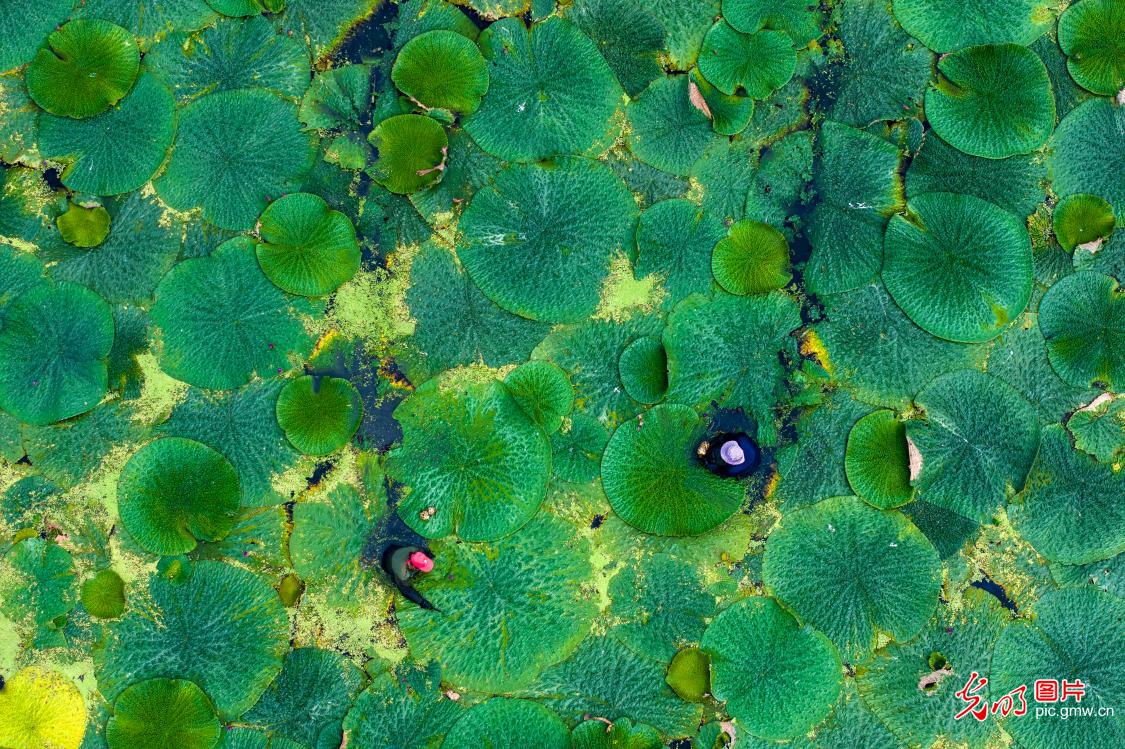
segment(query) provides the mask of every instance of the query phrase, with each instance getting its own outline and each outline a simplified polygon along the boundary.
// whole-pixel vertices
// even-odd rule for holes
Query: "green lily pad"
[[[907,437],[912,448],[912,462],[922,462],[912,473],[912,481],[920,499],[980,522],[987,521],[1003,504],[1007,493],[1021,487],[1034,458],[1039,439],[1039,422],[1034,407],[1013,388],[997,378],[975,370],[961,370],[936,378],[919,392],[915,400],[924,415],[907,423]]]
[[[666,679],[667,683],[680,698],[688,702],[702,703],[710,692],[710,657],[698,648],[690,647],[677,652],[670,662]]]
[[[634,199],[622,181],[601,163],[576,159],[561,159],[552,166],[513,165],[500,172],[492,185],[477,192],[463,214],[459,225],[465,240],[458,254],[471,279],[500,307],[525,317],[550,322],[576,322],[593,314],[600,300],[601,287],[613,256],[629,242],[637,213]]]
[[[1078,106],[1060,122],[1053,136],[1047,164],[1054,190],[1057,195],[1088,194],[1100,196],[1113,205],[1115,214],[1125,216],[1125,185],[1115,176],[1125,169],[1125,141],[1118,136],[1125,126],[1125,107],[1115,107],[1106,99],[1096,98]]]
[[[1047,170],[1040,159],[1034,156],[1015,156],[1004,159],[987,159],[962,153],[930,132],[926,136],[923,146],[911,162],[906,175],[906,195],[911,199],[930,192],[938,192],[968,194],[994,203],[1008,212],[1021,216],[1031,215],[1045,197],[1044,184]]]
[[[10,547],[0,559],[0,612],[15,625],[11,634],[12,642],[24,648],[45,649],[67,645],[62,630],[77,599],[74,583],[75,574],[72,555],[57,544],[32,536]]]
[[[1105,464],[1113,464],[1125,451],[1125,398],[1102,396],[1075,412],[1066,422],[1066,428],[1074,440],[1076,448]]]
[[[173,139],[175,103],[166,86],[153,76],[146,73],[140,76],[132,90],[116,107],[99,115],[80,120],[44,114],[40,119],[40,149],[44,157],[62,162],[66,165],[61,176],[63,183],[74,190],[99,195],[116,195],[136,190],[148,182],[162,164]]]
[[[538,680],[519,692],[519,696],[540,700],[574,723],[584,715],[595,715],[613,721],[626,718],[652,726],[666,735],[686,736],[698,726],[702,711],[700,705],[682,701],[665,682],[666,664],[637,654],[612,636],[590,636],[572,657],[546,670]]]
[[[712,687],[715,698],[726,703],[726,709],[752,736],[769,740],[784,740],[802,735],[828,716],[840,693],[843,678],[839,652],[830,640],[818,631],[802,626],[771,598],[751,596],[733,604],[715,618],[704,635],[702,649],[710,655]]]
[[[342,484],[326,494],[321,501],[298,502],[293,509],[293,529],[289,541],[289,552],[295,571],[307,582],[309,590],[327,593],[329,600],[355,601],[356,594],[365,590],[374,578],[374,570],[365,560],[365,550],[375,531],[378,520],[385,511],[386,496],[379,494],[365,499],[353,486]]]
[[[172,268],[180,254],[182,243],[182,225],[168,220],[166,207],[154,196],[132,193],[126,196],[104,200],[103,206],[112,225],[107,238],[95,248],[78,250],[70,247],[42,248],[41,257],[49,263],[52,277],[85,285],[111,302],[148,303],[159,281]]]
[[[269,732],[275,739],[284,738],[308,747],[317,746],[318,735],[339,725],[356,699],[363,683],[363,675],[356,665],[339,653],[314,647],[300,647],[287,652],[281,672],[250,711],[239,720]]]
[[[484,150],[504,160],[530,162],[565,154],[584,154],[605,136],[621,103],[623,92],[612,71],[592,41],[570,21],[552,17],[527,29],[520,19],[505,19],[492,25],[481,34],[480,47],[489,65],[489,89],[477,111],[465,120],[465,129]]]
[[[578,484],[584,484],[594,481],[599,475],[602,454],[610,436],[608,431],[597,419],[584,413],[579,412],[572,414],[565,420],[561,429],[551,435],[552,455],[552,467],[555,476],[563,481]]]
[[[440,383],[435,378],[422,385],[395,409],[395,417],[403,428],[402,446],[391,452],[387,461],[387,473],[408,487],[399,504],[399,513],[405,522],[421,534],[434,539],[454,533],[466,540],[481,541],[504,537],[523,526],[535,513],[546,492],[546,485],[550,472],[550,446],[544,433],[527,415],[505,387],[495,380],[476,384]]]
[[[665,172],[687,177],[706,150],[717,138],[708,116],[691,102],[689,92],[690,80],[687,75],[660,77],[628,104],[626,111],[630,126],[628,139],[629,147],[639,160]]]
[[[265,12],[280,12],[285,6],[285,0],[207,0],[208,4],[215,10],[225,16],[232,17],[244,17],[255,16]]]
[[[614,625],[609,633],[637,653],[664,663],[673,659],[682,647],[699,644],[707,624],[716,614],[715,596],[705,588],[699,570],[692,564],[677,555],[662,552],[652,554],[626,566],[612,578],[608,588],[610,603],[609,614]]]
[[[182,102],[212,92],[252,87],[261,87],[290,98],[300,98],[309,87],[311,75],[309,53],[302,41],[278,33],[268,19],[260,16],[246,19],[221,19],[213,26],[193,35],[171,35],[145,55],[146,68],[167,82],[178,100]]]
[[[701,74],[713,85],[725,94],[732,95],[741,92],[753,99],[763,99],[789,81],[795,72],[797,58],[790,38],[785,32],[765,30],[747,34],[737,31],[721,19],[708,31],[701,50],[698,66]]]
[[[1026,308],[1031,295],[1033,266],[1030,238],[1022,220],[985,201],[968,195],[933,193],[917,197],[908,203],[909,216],[894,216],[888,225],[884,247],[885,255],[882,277],[889,293],[915,323],[938,337],[959,342],[984,342],[994,338]]]
[[[156,678],[138,682],[125,689],[114,702],[112,715],[106,724],[105,737],[109,749],[156,749],[160,747],[176,746],[185,749],[212,749],[220,739],[222,729],[211,701],[203,690],[193,682],[181,679]]]
[[[541,747],[545,749],[571,749],[570,733],[559,717],[546,707],[532,701],[496,697],[471,708],[448,732],[442,744],[449,749],[473,749],[477,747],[492,747],[496,749],[517,749],[528,746]]]
[[[1056,206],[1053,213],[1053,228],[1059,244],[1067,251],[1072,251],[1078,246],[1108,238],[1113,233],[1116,222],[1112,206],[1100,197],[1092,195],[1069,195],[1061,200]]]
[[[1125,381],[1125,295],[1114,277],[1092,272],[1082,272],[1068,276],[1052,286],[1040,303],[1039,325],[1045,339],[1051,365],[1063,380],[1076,387],[1098,386],[1113,390]]]
[[[619,368],[620,357],[627,346],[640,337],[659,334],[664,324],[658,317],[634,316],[623,321],[591,319],[575,325],[558,327],[549,334],[533,352],[533,358],[551,361],[567,372],[575,391],[575,409],[612,428],[644,411],[644,406],[629,395],[620,379]]]
[[[448,148],[448,138],[442,126],[435,120],[423,115],[407,114],[394,116],[380,122],[367,138],[377,152],[377,160],[368,167],[374,180],[396,194],[410,194],[432,185],[442,178],[445,158]]]
[[[362,419],[363,408],[360,394],[352,384],[344,379],[333,377],[315,379],[309,375],[291,381],[281,390],[277,403],[277,419],[289,442],[306,455],[328,455],[346,445],[357,430]]]
[[[790,35],[795,46],[802,47],[821,34],[819,20],[820,16],[818,4],[812,0],[724,0],[722,6],[723,18],[736,30],[745,33],[753,33],[763,29],[783,31]]]
[[[145,439],[146,433],[144,426],[133,421],[136,414],[123,400],[107,400],[82,416],[46,426],[24,426],[21,433],[23,448],[40,473],[61,487],[70,488],[87,480],[101,465],[106,456],[118,445]]]
[[[782,233],[768,224],[743,219],[730,227],[728,236],[719,241],[715,246],[712,258],[712,271],[717,282],[724,290],[737,295],[762,294],[784,287],[791,279],[788,243]]]
[[[238,474],[228,460],[215,450],[192,440],[171,436],[151,442],[133,455],[122,471],[118,482],[119,510],[122,524],[143,548],[157,555],[185,554],[197,547],[197,541],[214,541],[222,539],[233,526],[240,499]]]
[[[626,422],[619,427],[607,445],[602,464],[602,483],[611,505],[618,516],[641,531],[662,535],[697,535],[716,527],[738,510],[745,498],[745,490],[739,482],[722,478],[707,470],[695,455],[695,450],[704,433],[704,422],[690,407],[670,404],[654,407],[634,422]]]
[[[662,279],[664,288],[668,296],[667,304],[671,306],[694,293],[705,293],[710,290],[712,281],[710,259],[714,247],[726,234],[720,218],[685,199],[672,199],[653,204],[641,213],[636,233],[637,256],[633,272],[640,280],[657,273]]]
[[[665,745],[659,734],[654,728],[643,724],[635,724],[628,718],[621,718],[608,726],[600,720],[588,720],[578,725],[570,734],[574,749],[660,749]]]
[[[1117,0],[1084,0],[1070,6],[1059,19],[1058,42],[1068,59],[1067,68],[1074,80],[1084,88],[1097,94],[1113,96],[1125,89],[1125,10]]]
[[[974,672],[989,680],[993,645],[1011,618],[995,597],[977,588],[967,588],[956,608],[944,606],[917,638],[909,643],[891,645],[859,670],[856,684],[864,703],[889,727],[903,744],[911,746],[928,746],[942,737],[961,746],[982,749],[999,739],[1000,730],[993,720],[954,719],[967,704],[956,695]],[[984,701],[997,699],[1003,695],[986,684],[978,693]]]
[[[984,356],[981,348],[939,339],[927,333],[912,322],[878,281],[855,290],[823,298],[827,319],[814,328],[825,349],[835,378],[851,386],[864,401],[883,406],[904,407],[924,385],[935,376],[974,365]],[[1006,335],[1017,329],[1012,326]]]
[[[73,283],[62,282],[35,286],[17,296],[5,307],[0,329],[0,407],[26,424],[44,425],[84,413],[98,404],[107,390],[107,360],[114,338],[114,326],[109,305],[93,291]]]
[[[406,95],[424,107],[445,109],[461,115],[470,114],[478,109],[482,98],[488,91],[489,77],[486,61],[473,41],[453,31],[435,30],[415,36],[403,46],[395,60],[391,74],[395,86]]]
[[[107,21],[78,19],[65,24],[52,32],[27,69],[25,76],[30,96],[41,108],[54,115],[78,118],[90,117],[104,112],[123,98],[132,87],[139,73],[140,54],[135,41],[127,30]]]
[[[186,0],[171,4],[158,0],[138,0],[123,3],[118,0],[87,0],[73,8],[72,18],[98,18],[108,20],[130,30],[138,39],[138,44],[144,52],[153,42],[170,32],[193,32],[216,20],[217,14],[208,4],[206,0]]]
[[[902,189],[899,173],[900,150],[874,134],[829,121],[822,126],[819,139],[820,159],[814,181],[819,200],[809,219],[808,236],[813,248],[804,274],[810,290],[820,294],[843,292],[865,285],[876,277],[882,264],[884,237],[888,217],[902,206]]]
[[[735,136],[743,132],[751,120],[755,110],[754,100],[746,96],[724,94],[706,80],[696,67],[690,72],[689,91],[689,99],[694,107],[702,112],[712,123],[713,130],[720,135]]]
[[[312,347],[312,340],[301,320],[300,313],[309,310],[272,284],[262,272],[254,255],[253,240],[238,237],[224,244],[209,256],[182,261],[165,276],[156,291],[151,317],[162,335],[161,367],[172,376],[199,387],[214,389],[233,389],[247,383],[255,372],[266,378],[289,368],[293,359],[303,359]]]
[[[116,572],[108,567],[99,571],[82,585],[80,599],[85,610],[92,616],[99,619],[114,619],[119,617],[123,614],[126,604],[126,598],[124,582]]]
[[[513,692],[531,683],[544,669],[570,656],[587,633],[598,607],[585,590],[592,576],[588,542],[574,534],[572,526],[548,515],[541,515],[522,531],[497,542],[478,544],[444,541],[432,545],[437,566],[433,573],[420,577],[415,586],[437,609],[430,611],[402,601],[398,607],[399,625],[415,658],[435,660],[443,666],[443,682],[481,692]]]
[[[663,337],[668,357],[669,385],[666,401],[704,408],[714,400],[728,408],[742,408],[761,422],[771,421],[770,412],[781,391],[782,370],[778,359],[781,353],[795,351],[795,342],[789,333],[801,325],[798,307],[792,298],[779,291],[764,295],[738,297],[721,294],[710,300],[696,297],[686,300],[670,315]]]
[[[641,403],[654,404],[662,400],[668,386],[667,354],[662,340],[656,336],[645,336],[630,343],[622,352],[618,364],[618,372],[623,386],[630,397]]]
[[[281,198],[270,204],[259,220],[258,230],[261,241],[257,245],[257,258],[266,276],[283,291],[302,296],[322,296],[330,293],[352,278],[360,266],[360,251],[354,227],[347,215],[331,209],[322,197],[306,193],[294,193]]]
[[[195,561],[186,580],[175,582],[158,575],[149,578],[150,605],[130,611],[123,619],[109,624],[104,646],[94,651],[98,689],[111,701],[137,681],[173,674],[196,683],[210,695],[220,719],[229,721],[247,711],[281,670],[290,635],[287,616],[274,588],[251,572],[218,561]],[[232,662],[241,665],[232,670]]]
[[[764,585],[804,623],[821,630],[840,648],[844,659],[855,664],[873,651],[882,632],[898,643],[910,640],[926,625],[937,604],[942,579],[941,562],[931,542],[901,513],[877,510],[854,497],[836,497],[790,512],[774,528],[767,541],[762,570]],[[834,582],[826,588],[825,580]]]
[[[110,214],[101,206],[83,207],[72,202],[65,213],[59,215],[56,220],[59,231],[64,241],[77,247],[86,248],[96,247],[104,242],[110,231]]]
[[[1055,120],[1055,104],[1047,71],[1041,60],[1028,48],[1012,44],[974,46],[944,56],[937,64],[942,78],[927,92],[925,103],[926,114],[934,130],[946,142],[967,154],[995,159],[1031,152],[1043,145],[1051,134]]]
[[[1020,496],[1009,505],[1009,514],[1014,528],[1033,545],[1040,555],[1054,562],[1069,564],[1085,564],[1110,558],[1125,551],[1125,507],[1113,498],[1125,494],[1125,473],[1115,472],[1111,465],[1102,464],[1074,448],[1063,426],[1055,425],[1044,430],[1038,454]]]
[[[501,308],[483,294],[458,264],[453,253],[436,243],[425,243],[413,259],[410,271],[410,286],[406,293],[406,301],[415,324],[413,339],[419,350],[426,352],[426,365],[431,373],[480,362],[492,367],[525,361],[533,349],[550,330],[548,324],[517,316]],[[431,292],[436,287],[446,290],[439,298]]]
[[[170,159],[163,174],[154,184],[160,197],[175,209],[182,211],[201,208],[204,218],[222,228],[241,231],[251,229],[270,199],[294,191],[300,179],[312,164],[313,152],[308,136],[301,131],[294,105],[263,89],[239,89],[210,94],[196,99],[179,112],[178,130]]]
[[[555,365],[538,359],[521,365],[506,376],[504,383],[511,395],[532,421],[550,435],[561,427],[563,419],[571,412],[574,402],[574,392],[565,372]]]
[[[163,435],[188,438],[205,444],[221,452],[238,471],[242,495],[241,507],[256,507],[280,503],[283,498],[278,496],[271,483],[274,477],[295,463],[299,454],[286,439],[276,420],[276,405],[283,382],[276,380],[255,381],[239,390],[217,393],[194,388],[189,389],[186,398],[176,405],[170,417],[160,428]]]
[[[720,12],[720,0],[652,0],[646,4],[650,11],[666,31],[666,52],[674,70],[687,71],[696,64],[700,49],[706,35]]]
[[[1119,631],[1125,608],[1120,598],[1090,587],[1058,590],[1046,593],[1035,604],[1035,617],[1021,620],[1006,627],[993,650],[990,691],[998,696],[1025,685],[1031,694],[1036,679],[1079,681],[1085,686],[1081,707],[1094,709],[1093,715],[1067,719],[1060,714],[1037,716],[1033,706],[1024,717],[1011,715],[1000,721],[1003,728],[1019,745],[1033,749],[1110,746],[1125,742],[1125,725],[1118,714],[1098,715],[1125,698],[1119,675],[1124,666],[1119,649],[1106,650],[1092,633]],[[1075,707],[1069,703],[1058,707]]]
[[[7,71],[21,66],[34,58],[43,41],[61,23],[70,15],[73,4],[71,0],[47,0],[30,6],[16,1],[6,2],[0,5],[0,33],[5,41],[0,56],[0,71]]]
[[[365,65],[344,65],[316,74],[302,101],[299,113],[300,121],[307,126],[323,130],[346,129],[359,129],[372,106],[372,72],[370,67]]]
[[[780,481],[774,493],[782,509],[786,510],[810,504],[822,497],[843,495],[852,491],[847,478],[845,460],[848,435],[859,419],[872,411],[869,407],[858,402],[844,389],[827,392],[819,403],[797,412],[795,421],[796,439],[780,447],[776,453]]]
[[[344,720],[342,728],[356,746],[405,746],[436,747],[450,727],[462,716],[464,710],[459,702],[444,697],[441,690],[440,670],[436,665],[424,670],[408,668],[396,673],[385,673],[377,675],[355,701]]]
[[[647,3],[637,0],[575,0],[564,16],[574,22],[597,46],[627,94],[633,98],[664,73],[658,57],[665,46],[665,30]]]
[[[887,3],[882,0],[853,0],[837,6],[838,15],[837,34],[844,48],[843,64],[829,82],[836,95],[828,110],[830,119],[856,127],[863,127],[878,120],[898,120],[908,113],[919,109],[931,76],[934,55],[900,27],[887,9]]]
[[[894,0],[893,7],[895,17],[909,33],[931,49],[938,52],[949,52],[976,45],[1009,43],[1026,46],[1032,43],[1050,29],[1054,21],[1055,4],[1047,0],[1010,0],[998,3],[978,0],[968,3],[951,0]]]
[[[849,433],[845,458],[845,468],[849,483],[854,492],[868,503],[879,509],[889,509],[901,506],[912,500],[913,490],[910,484],[909,463],[905,426],[892,411],[881,410],[872,413],[859,420]]]

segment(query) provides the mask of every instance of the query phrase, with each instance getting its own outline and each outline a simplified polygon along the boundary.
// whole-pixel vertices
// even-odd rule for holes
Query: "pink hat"
[[[424,573],[432,571],[434,564],[433,560],[422,551],[416,551],[411,553],[408,559],[408,564],[412,567]]]

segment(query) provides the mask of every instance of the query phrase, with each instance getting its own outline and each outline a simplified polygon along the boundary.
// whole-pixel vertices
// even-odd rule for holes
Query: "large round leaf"
[[[61,176],[62,182],[73,190],[100,195],[115,195],[139,189],[153,176],[163,162],[173,138],[175,109],[173,98],[165,85],[152,75],[142,74],[131,92],[115,107],[102,114],[82,120],[43,114],[40,119],[40,150],[44,157],[63,162],[66,166]]]
[[[205,218],[221,228],[240,231],[250,229],[270,199],[293,191],[311,164],[313,155],[308,136],[302,132],[293,105],[263,89],[241,89],[205,95],[181,110],[178,129],[171,157],[164,173],[154,184],[162,199],[174,208],[183,211],[200,208]]]
[[[1113,277],[1091,272],[1081,272],[1067,277],[1052,286],[1040,304],[1039,325],[1047,344],[1048,353],[1052,367],[1066,382],[1076,387],[1085,387],[1095,384],[1111,389],[1118,389],[1125,381],[1125,295]]]
[[[886,229],[882,278],[890,294],[914,322],[937,337],[960,342],[983,342],[995,337],[1026,308],[1031,294],[1033,265],[1030,238],[1022,220],[977,197],[931,192],[908,202],[909,216],[895,215]]]
[[[997,378],[975,370],[961,370],[936,378],[919,393],[915,400],[922,413],[921,418],[907,422],[907,435],[916,467],[911,477],[920,499],[981,522],[987,521],[1002,505],[1008,491],[1016,491],[1021,487],[1034,458],[1039,436],[1039,422],[1034,407],[1013,388]]]
[[[481,36],[479,43],[489,66],[490,86],[478,110],[465,120],[465,129],[484,150],[503,159],[513,161],[535,161],[562,154],[583,154],[605,137],[622,99],[622,89],[594,43],[569,21],[553,17],[528,29],[520,19],[505,19],[490,26]]]
[[[233,527],[240,500],[239,478],[234,468],[220,453],[201,443],[179,437],[168,437],[151,442],[135,454],[122,470],[118,485],[118,497],[122,524],[143,548],[157,555],[183,554],[195,549],[198,540],[215,541],[222,539]]]
[[[87,722],[87,708],[79,691],[73,682],[61,674],[36,666],[28,666],[9,676],[0,695],[0,744],[15,749],[77,749],[82,744]]]
[[[127,30],[107,21],[79,19],[66,24],[51,33],[27,70],[25,76],[30,96],[44,110],[54,115],[81,118],[100,114],[122,99],[133,85],[139,73],[140,55],[135,40]]]
[[[0,5],[0,38],[4,38],[4,43],[0,49],[0,71],[5,72],[24,64],[33,58],[43,41],[71,12],[73,4],[72,0],[47,0],[30,5],[20,0],[4,0]]]
[[[574,402],[574,390],[565,373],[558,367],[546,361],[536,360],[521,365],[510,372],[504,380],[505,387],[531,420],[548,434],[558,431],[564,418],[571,412]]]
[[[525,317],[553,322],[575,322],[591,315],[599,303],[601,286],[615,252],[621,250],[629,240],[636,216],[636,205],[624,182],[600,163],[568,158],[549,167],[536,165],[512,165],[500,173],[493,184],[478,191],[459,222],[465,243],[458,253],[468,273],[485,294],[503,308]]]
[[[281,390],[276,405],[277,420],[289,441],[301,452],[308,455],[327,455],[343,447],[356,432],[362,419],[363,408],[360,393],[349,381],[342,378],[304,376],[291,381]]]
[[[454,533],[467,540],[478,541],[500,538],[520,528],[534,515],[546,492],[546,484],[550,474],[550,447],[544,432],[526,415],[501,382],[491,381],[475,384],[447,384],[432,378],[395,409],[395,417],[403,428],[402,445],[388,456],[387,472],[407,487],[399,505],[399,514],[408,525],[429,538],[439,538]]]
[[[442,744],[443,749],[476,749],[483,746],[492,749],[519,749],[530,746],[543,749],[572,749],[569,731],[556,714],[540,704],[525,700],[496,697],[472,708],[449,730]]]
[[[988,0],[894,0],[893,7],[895,17],[909,33],[931,49],[938,52],[949,52],[974,45],[1007,43],[1029,45],[1049,29],[1054,19],[1051,0],[1005,0],[1001,3]]]
[[[137,682],[119,694],[113,706],[113,714],[106,725],[106,741],[110,749],[155,749],[174,746],[183,749],[212,749],[220,739],[222,728],[209,698],[195,683],[181,679],[158,678]]]
[[[700,54],[699,69],[702,75],[721,92],[731,95],[741,92],[752,99],[763,99],[789,81],[795,71],[797,59],[790,36],[782,31],[763,30],[748,34],[737,31],[721,19],[708,31]]]
[[[716,617],[704,634],[701,648],[711,656],[712,687],[715,698],[726,702],[726,711],[754,736],[769,740],[783,740],[803,735],[828,715],[839,696],[843,679],[839,652],[826,636],[810,628],[803,627],[771,598],[753,596],[736,602]]]
[[[912,498],[913,490],[910,485],[908,452],[905,426],[892,411],[880,410],[867,415],[856,423],[849,434],[845,456],[845,468],[849,484],[854,492],[870,504],[880,509],[888,509],[906,504]]]
[[[228,721],[248,710],[280,671],[290,636],[287,616],[275,589],[252,573],[217,561],[196,561],[187,579],[177,583],[155,575],[149,582],[150,605],[130,611],[124,619],[110,624],[104,646],[94,652],[99,690],[111,701],[136,681],[154,678],[175,678],[192,680],[210,696],[220,717]]]
[[[937,134],[952,146],[969,154],[989,158],[999,158],[1031,152],[1043,145],[1051,134],[1055,120],[1055,103],[1047,71],[1042,61],[1029,49],[1013,44],[972,47],[943,56],[937,65],[942,77],[927,93],[925,101],[926,115]]]
[[[722,4],[722,13],[724,18],[733,28],[744,33],[753,33],[764,28],[783,31],[789,34],[796,46],[801,47],[820,35],[819,16],[819,6],[810,0],[724,0]]]
[[[1125,182],[1117,177],[1125,168],[1125,140],[1119,136],[1125,127],[1125,107],[1115,106],[1107,99],[1095,98],[1078,106],[1060,122],[1053,136],[1048,161],[1049,172],[1055,193],[1059,195],[1086,194],[1098,195],[1113,205],[1115,214],[1125,217]],[[1099,168],[1091,168],[1091,164],[1097,164]]]
[[[390,74],[398,89],[425,107],[446,109],[461,114],[470,114],[477,109],[489,86],[489,77],[485,59],[476,45],[464,36],[453,31],[435,30],[414,37],[399,51]]]
[[[691,407],[675,404],[656,406],[634,421],[622,423],[609,441],[602,461],[602,480],[605,491],[616,514],[633,526],[645,532],[663,535],[697,535],[718,526],[739,508],[745,496],[744,487],[736,480],[724,479],[707,470],[696,456],[696,448],[704,435],[704,422]]]
[[[257,246],[258,261],[267,277],[286,292],[304,296],[320,296],[328,294],[352,278],[360,265],[360,252],[353,223],[344,213],[330,209],[324,198],[306,193],[295,193],[274,201],[261,216],[258,227],[261,240]]]
[[[1009,515],[1016,530],[1044,557],[1054,562],[1069,564],[1084,564],[1110,558],[1125,551],[1125,504],[1118,499],[1125,495],[1125,473],[1113,470],[1111,465],[1103,464],[1073,447],[1065,430],[1060,424],[1044,430],[1038,454],[1020,496],[1009,505]]]
[[[107,359],[114,340],[114,325],[109,305],[94,292],[76,284],[63,283],[40,285],[25,291],[8,304],[0,321],[0,407],[23,422],[31,424],[48,424],[89,411],[101,400],[107,389]]]
[[[355,701],[342,723],[352,745],[363,747],[392,746],[410,746],[437,747],[441,738],[464,712],[460,703],[446,697],[441,690],[440,669],[436,664],[423,671],[411,667],[377,675]]]
[[[197,386],[214,389],[232,389],[247,383],[254,373],[269,377],[290,367],[290,356],[303,358],[311,348],[312,341],[294,307],[295,301],[271,283],[262,272],[255,258],[252,239],[240,238],[226,243],[209,256],[183,261],[167,274],[156,291],[151,316],[164,338],[159,360],[163,369],[176,378]]]
[[[377,151],[377,157],[368,170],[376,181],[393,193],[407,195],[431,186],[443,178],[443,167],[448,151],[448,136],[440,123],[430,117],[416,114],[406,114],[390,117],[380,122],[368,136],[368,140]]]
[[[717,137],[707,116],[690,100],[688,75],[659,78],[629,104],[626,110],[630,125],[629,147],[639,160],[668,173],[686,176]]]
[[[1059,20],[1058,35],[1059,44],[1068,57],[1067,69],[1075,80],[1087,90],[1112,97],[1125,88],[1125,6],[1118,0],[1083,0],[1070,6]]]
[[[518,533],[496,542],[476,544],[446,541],[434,544],[435,571],[417,579],[416,587],[437,609],[427,610],[404,601],[398,605],[398,622],[412,652],[417,659],[434,659],[443,666],[443,679],[452,685],[483,692],[510,692],[527,685],[549,666],[569,656],[588,631],[598,607],[586,589],[592,576],[589,543],[574,534],[573,527],[548,515],[542,515]]]
[[[762,569],[763,581],[768,589],[803,622],[822,631],[839,646],[845,660],[855,663],[873,651],[882,633],[901,643],[913,638],[928,621],[937,603],[942,577],[940,558],[931,543],[902,513],[876,510],[855,497],[835,497],[792,512],[784,516],[768,537]]]
[[[1067,716],[1060,709],[1078,707],[1070,702],[1058,705],[1054,715],[1037,715],[1033,708],[1023,716],[1010,715],[1001,721],[1005,731],[1026,749],[1090,748],[1122,745],[1125,741],[1125,719],[1114,711],[1125,699],[1125,689],[1120,676],[1125,667],[1121,648],[1107,648],[1103,636],[1120,639],[1125,606],[1121,599],[1091,587],[1049,591],[1035,605],[1035,619],[1023,619],[1007,627],[998,639],[993,653],[990,690],[996,696],[1027,686],[1028,702],[1032,703],[1033,685],[1038,680],[1081,681],[1085,689],[1080,707],[1093,710],[1090,715]]]
[[[641,213],[636,233],[637,256],[634,271],[637,278],[642,279],[658,273],[661,278],[670,306],[694,293],[705,293],[710,290],[712,281],[710,260],[714,245],[726,235],[721,219],[688,200],[672,199],[652,204]]]

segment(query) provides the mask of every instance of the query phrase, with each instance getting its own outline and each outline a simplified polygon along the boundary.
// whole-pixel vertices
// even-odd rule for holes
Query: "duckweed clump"
[[[515,745],[547,749],[802,747],[1091,749],[1125,744],[1120,636],[1125,544],[1125,2],[1117,0],[173,0],[0,0],[0,677],[0,746],[4,749],[465,749]],[[1037,717],[1037,681],[1081,682],[1083,697]],[[956,716],[980,695],[984,718]]]

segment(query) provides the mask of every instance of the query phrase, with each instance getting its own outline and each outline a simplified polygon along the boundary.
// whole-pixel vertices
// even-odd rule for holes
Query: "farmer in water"
[[[726,478],[743,478],[753,473],[761,462],[761,455],[757,443],[750,435],[756,433],[756,424],[744,414],[743,410],[720,409],[717,403],[711,403],[716,412],[712,418],[708,434],[700,443],[697,449],[697,456],[709,471]]]
[[[410,580],[417,575],[432,572],[434,565],[434,561],[427,551],[417,546],[409,545],[405,546],[392,544],[387,546],[382,553],[381,566],[392,580],[400,593],[406,598],[424,609],[435,610],[434,606],[419,593],[411,584]]]

